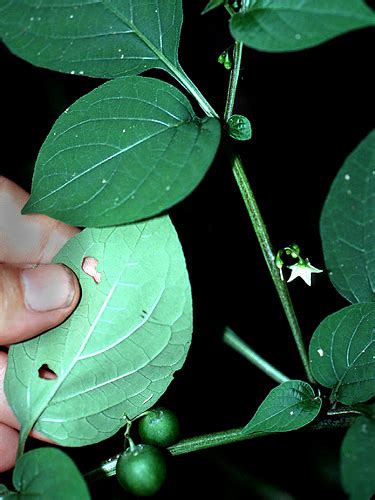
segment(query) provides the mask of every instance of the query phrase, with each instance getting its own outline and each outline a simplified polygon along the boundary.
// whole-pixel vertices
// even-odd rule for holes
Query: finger
[[[18,432],[12,428],[3,423],[0,423],[0,472],[4,472],[10,469],[14,466],[16,460],[16,456],[18,443]]]
[[[40,265],[34,268],[24,268],[6,263],[0,263],[0,345],[12,344],[32,337],[56,326],[65,320],[74,310],[79,300],[80,290],[78,280],[72,271],[63,265],[57,264]]]
[[[8,404],[4,390],[4,381],[7,363],[7,354],[3,352],[0,352],[0,472],[3,472],[13,467],[15,463],[19,434],[16,429],[20,428],[19,424]],[[40,434],[36,432],[32,432],[30,436],[44,441],[53,442]]]
[[[0,261],[6,261],[12,263],[48,263],[69,239],[79,232],[78,229],[43,215],[34,214],[30,215],[21,215],[21,210],[29,196],[26,192],[10,180],[0,176]]]

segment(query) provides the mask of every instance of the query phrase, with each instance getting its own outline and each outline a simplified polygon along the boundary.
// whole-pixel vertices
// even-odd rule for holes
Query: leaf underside
[[[248,10],[233,15],[230,24],[232,36],[237,40],[241,41],[250,47],[260,50],[273,52],[294,51],[312,47],[352,30],[375,25],[375,13],[361,0],[298,0],[257,0],[250,3]]]
[[[360,144],[347,159],[332,184],[321,215],[320,230],[325,260],[332,283],[341,295],[351,302],[366,302],[375,301],[375,130],[373,130]]]
[[[192,325],[191,291],[182,250],[174,228],[168,217],[161,217],[142,223],[107,229],[86,229],[68,242],[54,260],[70,267],[79,278],[82,289],[82,299],[75,313],[62,325],[38,337],[11,347],[5,383],[7,398],[23,429],[30,429],[36,421],[35,429],[62,445],[79,446],[95,443],[111,436],[125,424],[125,417],[132,419],[154,405],[173,379],[173,373],[183,365],[191,341]],[[83,271],[82,262],[85,257],[94,257],[98,262],[96,271],[101,274],[99,283]],[[39,376],[40,367],[47,367],[57,375],[56,379],[48,380]]]
[[[101,227],[131,222],[155,215],[170,207],[188,195],[202,179],[213,160],[220,141],[220,122],[213,118],[197,119],[188,100],[181,92],[171,85],[156,79],[133,76],[109,81],[81,98],[60,116],[42,146],[35,167],[31,196],[22,213],[43,213],[72,225],[87,227]]]
[[[171,66],[178,67],[177,53],[182,21],[182,11],[181,0],[100,0],[96,1],[84,0],[8,0],[0,8],[0,31],[3,41],[13,53],[35,65],[62,72],[104,78],[110,78],[138,74],[152,68],[159,68],[169,71]]]
[[[348,405],[366,401],[375,396],[375,303],[351,305],[325,318],[315,331],[311,340],[309,351],[311,367],[314,378],[322,385],[333,389],[331,399]]]

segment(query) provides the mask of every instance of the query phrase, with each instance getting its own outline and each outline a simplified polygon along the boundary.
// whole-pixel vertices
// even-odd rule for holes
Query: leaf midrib
[[[118,156],[123,154],[136,147],[156,137],[161,134],[189,123],[190,122],[182,121],[178,123],[170,126],[146,137],[139,141],[130,145],[126,148],[124,148],[110,156],[91,166],[83,172],[70,179],[62,185],[46,194],[35,202],[30,204],[30,208],[31,207],[40,202],[50,197],[56,193],[66,188],[70,184],[77,181],[81,177],[85,175],[98,168],[107,162],[112,160]],[[57,155],[68,149],[60,150],[48,160],[45,164],[46,165]],[[76,148],[77,146],[72,147]]]
[[[172,61],[151,42],[128,18],[111,4],[110,0],[101,0],[103,6],[109,10],[113,14],[122,22],[128,26],[140,40],[144,43],[171,72],[174,76],[180,74],[179,67],[175,65],[173,61]]]
[[[32,418],[32,422],[27,423],[31,426],[34,426],[50,403],[58,392],[61,386],[72,371],[74,367],[81,359],[81,355],[92,335],[95,329],[97,324],[102,316],[103,311],[112,297],[113,293],[115,293],[118,287],[118,284],[124,272],[123,269],[119,274],[117,279],[109,291],[94,320],[81,344],[79,349],[73,357],[68,367],[64,372],[64,374],[60,374],[57,382],[49,393],[47,399],[43,399],[43,404],[39,406],[36,416]],[[142,326],[149,318],[152,313],[151,311],[142,322],[136,327],[138,328]],[[145,228],[143,228],[135,246],[136,247]],[[158,302],[160,302],[161,294],[158,298]],[[127,264],[123,264],[125,269]],[[32,388],[29,385],[29,390]]]

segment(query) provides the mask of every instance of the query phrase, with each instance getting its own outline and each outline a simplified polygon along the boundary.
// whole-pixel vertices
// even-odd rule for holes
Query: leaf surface
[[[375,477],[374,473],[375,467],[375,418],[358,417],[347,432],[344,438],[341,449],[341,482],[346,493],[350,495],[350,499],[355,500],[370,499],[375,493]]]
[[[182,11],[181,0],[77,0],[7,0],[0,8],[0,30],[4,42],[13,53],[35,65],[62,72],[104,78],[110,78],[138,74],[152,68],[159,68],[169,71],[171,67],[178,67],[177,55],[182,19]]]
[[[264,0],[254,0],[249,2],[249,7],[243,12],[238,13],[232,16],[230,26],[233,37],[251,47],[263,51],[279,52],[300,50],[317,45],[349,31],[356,29],[375,25],[375,13],[361,0]]]
[[[90,495],[86,482],[76,466],[69,456],[64,453],[60,450],[55,448],[37,448],[25,454],[17,461],[13,474],[13,482],[15,487],[19,492],[15,497],[21,500],[26,500],[30,498],[63,500],[90,500]]]
[[[308,383],[297,380],[291,380],[283,383],[271,390],[268,395],[259,407],[255,414],[248,424],[244,427],[243,432],[250,434],[260,432],[285,432],[294,430],[302,427],[308,424],[318,415],[322,403],[320,397],[315,396],[314,391]]]
[[[325,318],[315,331],[310,343],[309,353],[312,373],[315,379],[322,385],[333,389],[331,399],[349,405],[366,401],[375,395],[375,303],[351,305]]]
[[[177,235],[169,218],[165,216],[142,223],[113,228],[85,230],[69,241],[53,260],[68,265],[79,278],[82,289],[82,300],[73,315],[62,325],[36,338],[10,347],[5,384],[7,398],[22,427],[23,436],[36,423],[34,428],[63,446],[81,446],[101,441],[111,436],[125,424],[125,417],[132,419],[155,404],[173,379],[173,373],[183,365],[191,341],[192,323],[191,291],[182,250]],[[84,259],[90,257],[97,260],[96,271],[100,276],[99,282],[81,268]],[[54,380],[40,377],[40,368],[49,368],[58,376]]]
[[[109,81],[80,99],[60,116],[41,148],[35,169],[31,196],[22,213],[43,213],[72,225],[98,227],[125,223],[155,215],[170,207],[188,195],[202,179],[214,158],[220,139],[220,122],[213,118],[198,119],[185,96],[173,86],[159,80],[134,76]]]
[[[375,130],[373,130],[349,156],[333,181],[322,212],[320,224],[320,230],[325,260],[332,283],[341,295],[353,303],[375,301]]]

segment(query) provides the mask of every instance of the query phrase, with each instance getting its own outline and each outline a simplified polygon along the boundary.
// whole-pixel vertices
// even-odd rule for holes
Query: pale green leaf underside
[[[78,74],[106,78],[138,74],[148,69],[157,68],[168,70],[173,66],[178,67],[177,53],[182,21],[182,11],[181,0],[28,0],[4,0],[0,8],[0,30],[3,40],[10,50],[20,57],[35,65],[67,73]]]
[[[325,260],[332,283],[339,292],[351,302],[366,302],[375,301],[375,130],[373,130],[348,157],[332,184],[321,215],[320,229]]]
[[[322,385],[333,389],[331,399],[336,400],[348,405],[366,401],[375,395],[375,303],[351,305],[325,318],[315,331],[311,340],[309,352],[311,367],[314,378]]]
[[[182,250],[177,235],[169,218],[165,216],[142,223],[107,229],[87,229],[69,241],[53,260],[68,265],[79,278],[82,289],[82,299],[76,311],[64,324],[36,338],[11,347],[5,384],[8,401],[21,423],[24,432],[36,422],[36,429],[60,444],[70,446],[80,446],[97,442],[109,437],[125,424],[125,416],[132,419],[155,404],[173,379],[173,373],[183,365],[191,341],[192,325],[191,291]],[[84,257],[94,257],[98,262],[97,270],[101,275],[101,282],[97,283],[81,269]],[[46,364],[58,375],[54,381],[38,377],[38,368]]]
[[[220,122],[213,118],[197,119],[187,98],[178,90],[171,85],[156,79],[135,76],[121,78],[107,82],[80,99],[60,116],[43,144],[36,163],[31,196],[22,213],[43,213],[73,225],[88,227],[109,226],[142,219],[159,213],[186,197],[202,179],[214,158],[220,139]]]
[[[346,434],[341,447],[341,481],[345,492],[349,495],[351,500],[362,500],[372,498],[375,493],[375,421],[373,418],[359,417],[349,429]]]
[[[17,498],[26,500],[32,498],[43,500],[51,499],[58,500],[90,500],[90,494],[86,482],[76,466],[69,456],[64,453],[60,450],[55,448],[40,448],[31,451],[23,455],[17,462],[13,474],[13,483],[18,492]]]
[[[243,430],[244,433],[271,432],[285,432],[294,430],[303,427],[312,421],[319,413],[321,406],[321,399],[315,396],[313,389],[308,383],[297,380],[291,380],[281,384],[270,391],[268,395],[262,403],[253,417]]]
[[[276,52],[300,50],[317,45],[349,31],[356,29],[375,25],[375,14],[365,4],[362,0],[298,0],[254,0],[246,12],[235,14],[231,19],[230,25],[232,34],[235,39],[243,42],[247,45],[258,50]]]

